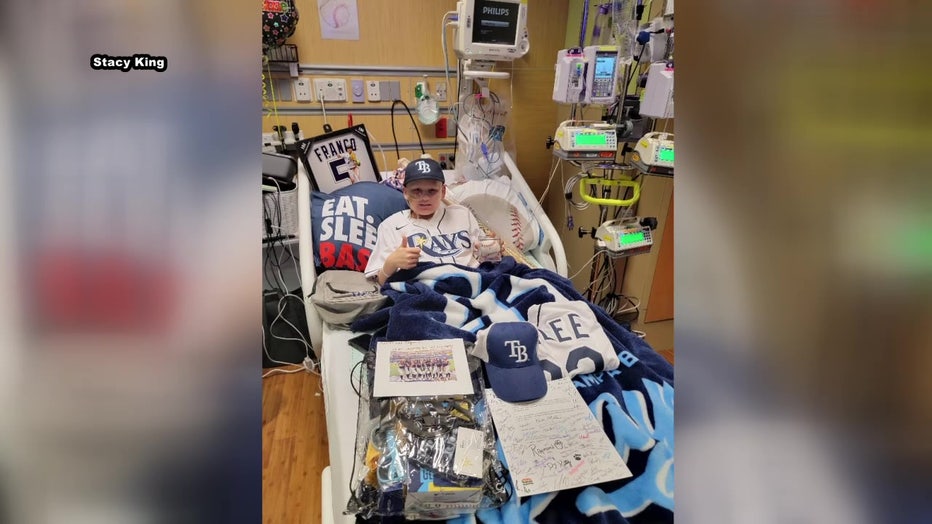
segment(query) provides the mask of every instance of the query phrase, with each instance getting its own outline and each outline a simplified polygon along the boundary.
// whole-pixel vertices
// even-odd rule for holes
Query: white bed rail
[[[525,199],[529,209],[537,219],[543,231],[544,237],[541,245],[531,250],[531,254],[538,260],[552,259],[556,267],[548,268],[565,277],[569,275],[565,251],[558,232],[548,217],[513,160],[509,153],[505,152],[503,156],[505,165],[512,174],[511,179],[513,188]]]
[[[310,174],[306,172],[303,162],[298,162],[298,172],[296,176],[296,183],[298,195],[298,233],[300,268],[302,287],[302,296],[304,303],[308,328],[312,347],[318,361],[322,352],[322,321],[310,299],[316,280],[316,271],[314,262],[313,251],[311,187]]]

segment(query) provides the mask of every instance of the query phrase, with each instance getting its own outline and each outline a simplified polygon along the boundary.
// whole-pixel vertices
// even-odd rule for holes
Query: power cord
[[[272,240],[266,248],[263,273],[270,290],[279,292],[281,296],[277,305],[278,313],[268,326],[269,333],[273,338],[284,341],[293,341],[302,343],[305,350],[305,357],[302,364],[280,361],[272,358],[267,346],[264,325],[262,332],[263,350],[268,360],[274,363],[290,366],[302,366],[296,369],[273,369],[263,374],[263,378],[276,374],[289,373],[305,370],[310,373],[321,375],[317,369],[319,365],[311,356],[312,347],[299,328],[284,317],[285,309],[285,304],[288,299],[296,299],[301,304],[302,308],[306,306],[302,297],[290,292],[287,286],[282,270],[283,261],[279,256],[279,249],[290,257],[298,280],[299,287],[303,285],[298,260],[294,253],[290,244],[285,244],[282,225],[281,186],[278,181],[273,179],[277,189],[275,196],[272,200],[274,204],[274,214],[268,202],[264,202],[264,219],[267,225],[273,232]],[[275,334],[273,329],[280,320],[292,329],[300,338],[288,337]]]
[[[552,162],[552,169],[549,176],[547,184],[538,202],[541,206],[548,192],[552,182],[554,178],[558,167],[560,163],[559,159],[554,155]]]
[[[401,104],[405,109],[409,117],[416,132],[422,155],[426,154],[418,127],[409,108],[404,101],[397,99],[392,102],[390,114],[392,134],[396,151],[396,157],[400,160],[400,156],[394,123],[394,112],[397,104]]]
[[[383,163],[382,169],[388,170],[388,165],[384,150],[381,145],[381,144],[373,134],[367,128],[366,132],[369,136],[371,140],[378,148],[381,154]],[[377,173],[382,171],[377,169]]]
[[[268,350],[265,337],[265,330],[263,325],[262,330],[262,344],[264,352],[269,361],[287,366],[298,366],[300,367],[287,369],[274,368],[262,374],[263,379],[276,374],[291,374],[303,371],[317,375],[320,377],[319,364],[314,362],[308,354],[301,364],[280,361],[272,358]]]

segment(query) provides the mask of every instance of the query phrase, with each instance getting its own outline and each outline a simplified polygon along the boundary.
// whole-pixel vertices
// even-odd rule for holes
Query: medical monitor
[[[459,59],[502,61],[511,61],[525,55],[529,48],[526,24],[527,14],[527,0],[462,0],[456,3],[458,19],[454,49]]]

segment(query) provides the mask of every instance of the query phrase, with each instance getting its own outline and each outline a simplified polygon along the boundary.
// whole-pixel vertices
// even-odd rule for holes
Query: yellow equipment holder
[[[640,182],[629,179],[609,179],[593,177],[585,177],[580,179],[579,184],[579,194],[583,200],[593,204],[611,206],[620,206],[625,207],[633,205],[639,200],[640,194]],[[609,186],[616,186],[629,187],[633,188],[632,198],[625,200],[615,199],[599,198],[588,195],[588,186],[597,185],[600,187]]]

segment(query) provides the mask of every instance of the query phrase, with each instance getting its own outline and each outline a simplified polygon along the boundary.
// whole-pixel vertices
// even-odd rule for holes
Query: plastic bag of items
[[[439,520],[501,506],[511,494],[505,471],[496,453],[492,423],[484,396],[485,387],[478,360],[469,356],[470,373],[476,394],[444,397],[437,396],[373,398],[371,394],[374,371],[374,352],[366,357],[360,392],[355,464],[351,497],[345,512],[364,518],[399,516],[421,520]]]

